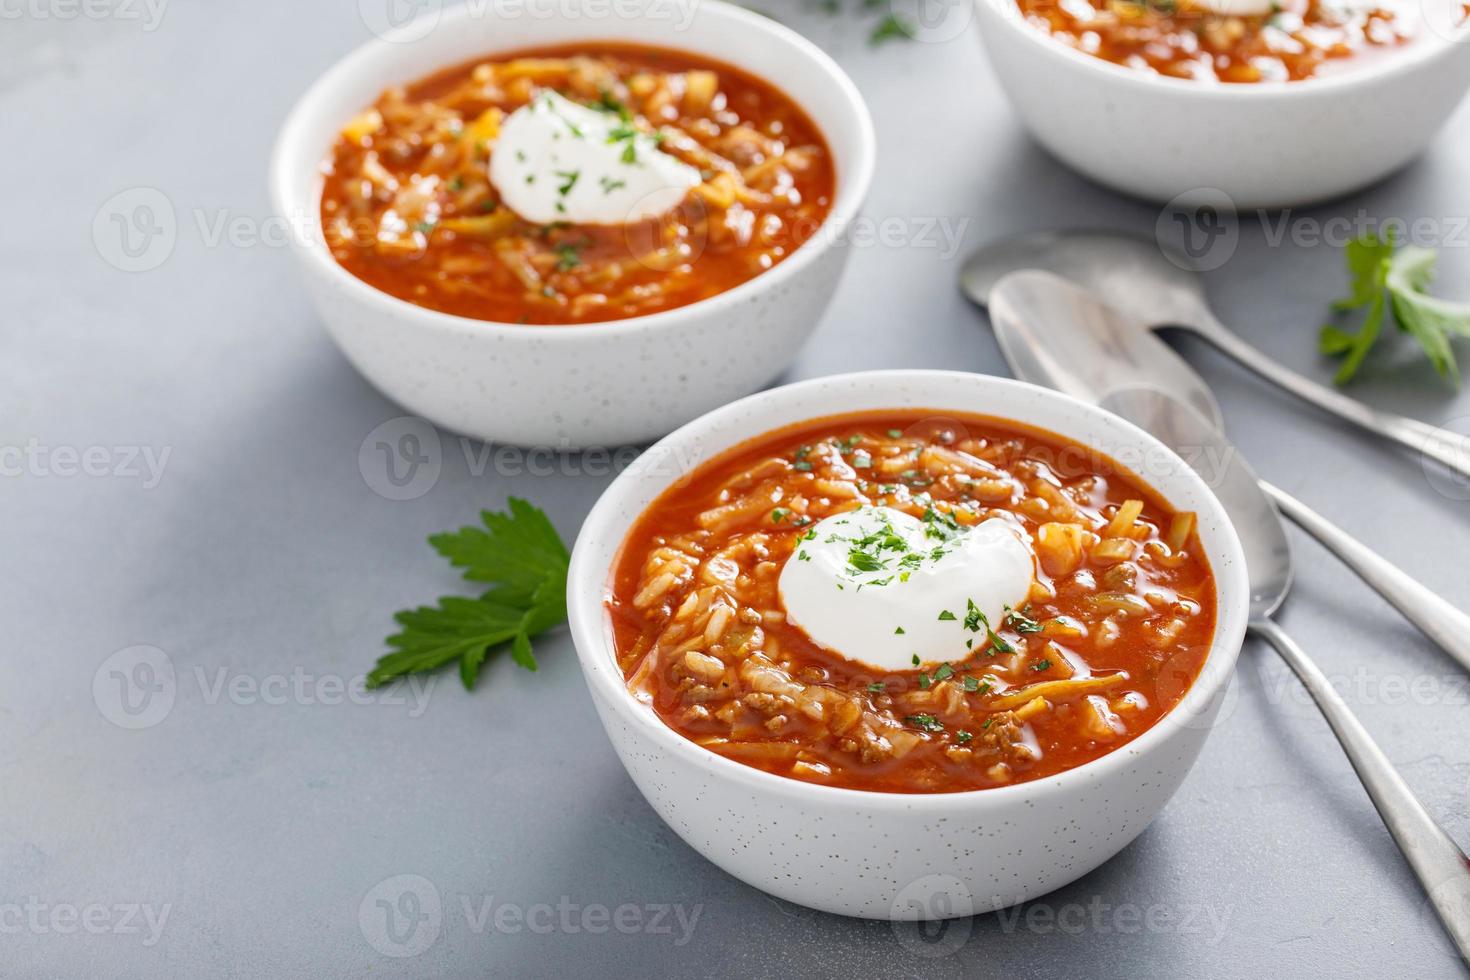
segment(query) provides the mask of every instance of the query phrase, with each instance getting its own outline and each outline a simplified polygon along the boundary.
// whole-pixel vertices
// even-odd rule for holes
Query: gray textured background
[[[606,475],[513,476],[473,467],[457,437],[444,434],[438,483],[414,501],[385,500],[358,466],[358,447],[376,426],[401,414],[351,371],[314,319],[285,248],[249,240],[268,216],[264,166],[277,124],[313,76],[368,36],[355,2],[173,3],[156,24],[113,16],[64,20],[61,0],[50,0],[0,24],[0,123],[7,160],[0,248],[0,447],[92,448],[92,475],[69,475],[65,452],[0,479],[0,623],[0,976],[54,976],[682,975],[1111,976],[1455,975],[1459,970],[1402,862],[1323,723],[1268,653],[1248,648],[1226,716],[1187,782],[1149,831],[1106,867],[1021,911],[953,924],[937,942],[788,905],[742,885],[702,860],[661,823],[624,775],[596,720],[565,635],[543,641],[539,675],[497,661],[471,696],[446,675],[427,690],[427,704],[323,704],[319,696],[370,667],[395,609],[457,587],[422,539],[519,493],[544,506],[570,541]],[[921,237],[925,217],[963,223],[964,246],[1021,229],[1082,223],[1151,230],[1158,212],[1087,185],[1029,144],[999,94],[974,37],[869,49],[858,13],[836,17],[774,1],[767,6],[829,50],[859,82],[876,118],[880,155],[869,215],[896,220],[908,244],[856,247],[837,302],[787,378],[893,365],[1005,372],[982,318],[955,293],[956,254]],[[1217,387],[1235,437],[1263,474],[1307,501],[1465,607],[1466,492],[1432,482],[1416,460],[1317,416],[1199,348],[1185,352]],[[1284,621],[1335,677],[1426,805],[1468,843],[1466,685],[1451,663],[1310,542],[1298,539],[1303,574]],[[1209,282],[1226,320],[1283,362],[1323,379],[1331,368],[1314,354],[1315,325],[1344,280],[1335,248],[1270,242],[1260,222],[1243,221],[1238,252]],[[1431,219],[1444,242],[1443,290],[1470,296],[1466,182],[1470,118],[1462,111],[1421,163],[1354,199],[1289,216],[1298,232],[1336,214]],[[437,937],[416,958],[386,958],[363,931],[400,874],[443,905]],[[1470,405],[1407,355],[1370,369],[1355,395],[1433,421],[1470,415]],[[123,273],[110,214],[138,204],[136,187],[161,191],[178,218],[173,249],[156,269]],[[119,728],[111,668],[137,666],[121,650],[142,644],[163,650],[178,676],[174,699],[153,702],[143,730]],[[623,905],[680,906],[694,930],[591,933],[578,916]],[[533,933],[493,909],[566,905],[572,926]],[[169,454],[160,481],[127,475],[129,448]],[[243,230],[232,243],[212,237],[222,216]],[[271,683],[298,674],[310,681],[278,698]],[[152,936],[143,913],[167,917]]]

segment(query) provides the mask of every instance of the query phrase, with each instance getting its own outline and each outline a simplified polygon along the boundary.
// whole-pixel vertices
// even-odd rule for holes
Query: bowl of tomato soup
[[[594,702],[624,766],[653,806],[691,845],[744,881],[815,909],[874,918],[911,919],[979,913],[1028,899],[1087,873],[1139,834],[1183,780],[1213,722],[1244,634],[1247,592],[1239,543],[1217,500],[1189,468],[1149,436],[1111,414],[1020,382],[948,372],[895,370],[824,378],[755,395],[696,420],[657,444],[610,487],[588,518],[573,555],[568,596],[573,635]]]
[[[359,49],[322,77],[298,104],[282,129],[272,166],[276,206],[309,232],[296,245],[317,311],[350,361],[386,395],[439,425],[490,440],[571,448],[645,441],[716,405],[756,389],[784,368],[820,319],[846,260],[837,231],[855,216],[872,174],[873,136],[866,110],[848,78],[815,46],[770,20],[719,2],[687,4],[649,1],[648,17],[623,18],[590,4],[584,17],[545,18],[525,4],[468,5],[430,15]]]
[[[1305,205],[1350,193],[1398,169],[1423,152],[1470,88],[1470,8],[1458,0],[1370,0],[1339,3],[1307,0],[975,0],[978,26],[993,70],[1023,124],[1049,152],[1090,178],[1131,195],[1161,202],[1188,196],[1220,208],[1254,209]]]

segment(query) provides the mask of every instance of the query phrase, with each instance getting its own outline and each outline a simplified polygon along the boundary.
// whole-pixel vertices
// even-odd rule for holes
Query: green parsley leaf
[[[471,689],[490,650],[509,642],[512,660],[530,670],[537,669],[530,639],[566,621],[565,592],[569,553],[545,514],[524,500],[510,497],[508,512],[482,511],[483,527],[466,526],[457,531],[430,536],[429,543],[470,581],[492,585],[479,599],[457,596],[440,597],[436,605],[401,611],[393,617],[402,629],[385,640],[390,649],[367,676],[368,687],[378,687],[408,673],[435,670],[458,658],[462,683]]]
[[[1470,303],[1453,302],[1429,295],[1426,290],[1432,280],[1437,256],[1433,250],[1407,245],[1392,259],[1386,281],[1397,325],[1420,343],[1438,373],[1458,386],[1460,379],[1456,358],[1448,340],[1452,336],[1470,336]]]
[[[1438,374],[1458,385],[1460,372],[1449,340],[1455,336],[1470,336],[1470,303],[1459,303],[1431,296],[1426,291],[1433,277],[1436,255],[1433,250],[1411,246],[1400,248],[1392,234],[1381,237],[1371,232],[1348,244],[1344,253],[1351,281],[1349,294],[1333,303],[1333,309],[1340,312],[1367,308],[1357,332],[1350,332],[1333,323],[1323,326],[1319,335],[1319,350],[1324,354],[1343,358],[1334,380],[1343,385],[1355,376],[1382,334],[1384,323],[1391,311],[1397,329],[1411,335],[1424,350]]]
[[[944,610],[939,613],[937,619],[940,621],[953,621],[957,618],[953,612],[948,610]]]
[[[581,246],[574,243],[564,243],[556,246],[555,251],[558,257],[556,267],[557,271],[567,271],[581,265],[580,252]]]
[[[967,743],[973,739],[973,734],[965,730],[959,730],[955,733],[956,741],[962,745]]]
[[[909,21],[894,14],[889,14],[875,26],[869,36],[869,44],[876,47],[890,40],[909,40],[915,36],[915,29]]]
[[[1021,634],[1033,634],[1042,632],[1043,628],[1040,623],[1026,615],[1007,606],[1005,610],[1005,622]]]
[[[924,731],[931,732],[942,732],[944,728],[943,724],[934,716],[930,714],[916,714],[905,717],[904,721]]]

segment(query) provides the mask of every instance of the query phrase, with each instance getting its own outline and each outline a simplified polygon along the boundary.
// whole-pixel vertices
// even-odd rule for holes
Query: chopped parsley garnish
[[[923,518],[926,536],[943,541],[949,541],[961,532],[962,528],[952,514],[945,512],[937,511],[933,506],[926,508]]]
[[[1036,672],[1042,672],[1052,668],[1052,662],[1048,659],[1044,659],[1032,665],[1031,669]]]
[[[555,247],[558,258],[556,265],[557,271],[567,271],[581,265],[580,252],[581,246],[574,243],[562,243]]]
[[[886,687],[883,682],[874,682],[867,685],[867,690],[872,693],[886,693]]]
[[[562,196],[568,195],[580,178],[581,172],[579,169],[572,171],[556,171],[554,172],[557,177],[562,178],[562,183],[558,185],[557,190],[558,194]]]
[[[887,434],[890,438],[894,438],[896,439],[902,437],[902,431],[898,429],[888,429]]]
[[[939,613],[937,619],[940,621],[955,621],[957,618],[953,612],[949,610],[944,610]]]
[[[937,668],[933,676],[936,681],[942,681],[947,679],[954,675],[954,671],[951,665],[946,663]]]
[[[969,732],[965,730],[957,730],[955,734],[955,738],[958,743],[964,745],[973,739],[973,735]]]
[[[1042,632],[1043,628],[1040,623],[1026,615],[1007,606],[1005,614],[1005,622],[1019,633],[1026,634],[1033,634]]]
[[[973,693],[979,690],[980,683],[974,676],[966,675],[963,679],[963,687],[966,692]]]
[[[415,226],[415,230],[421,233],[426,234],[430,234],[435,226],[435,222],[429,221],[420,221]]]
[[[774,508],[771,513],[771,518],[774,523],[780,523],[785,519],[788,514],[787,510],[780,508]]]
[[[928,690],[931,686],[931,678],[927,673],[921,672],[918,676],[918,685],[921,690]]]
[[[914,654],[912,657],[912,665],[916,666],[920,665],[921,661],[918,655]]]
[[[895,628],[894,635],[904,635],[905,631],[903,627],[900,626]]]
[[[626,186],[626,182],[619,179],[615,179],[604,176],[599,179],[600,186],[605,194],[609,194],[615,190]]]
[[[916,714],[904,717],[905,722],[927,732],[942,732],[944,727],[935,716],[928,714]]]
[[[604,90],[600,93],[599,100],[593,107],[598,109],[616,114],[625,122],[630,121],[632,117],[626,106],[609,91]]]

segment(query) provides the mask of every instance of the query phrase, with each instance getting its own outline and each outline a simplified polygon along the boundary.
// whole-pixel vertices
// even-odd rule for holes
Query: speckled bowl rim
[[[1455,38],[1447,38],[1424,25],[1433,36],[1395,56],[1338,74],[1303,81],[1236,84],[1202,82],[1137,70],[1082,52],[1025,21],[1014,0],[972,0],[978,6],[987,7],[1011,28],[1017,42],[1037,48],[1041,54],[1059,55],[1097,76],[1101,84],[1116,84],[1122,88],[1149,89],[1207,101],[1272,102],[1318,99],[1349,99],[1353,89],[1373,87],[1386,78],[1413,71],[1431,61],[1451,57],[1458,49],[1462,57],[1470,57],[1470,18],[1460,24]]]
[[[353,276],[331,256],[320,227],[320,186],[302,196],[292,190],[306,145],[320,144],[321,153],[311,159],[315,167],[330,144],[329,134],[308,133],[306,119],[317,102],[327,99],[365,65],[388,60],[401,44],[418,42],[392,39],[396,36],[417,38],[418,20],[357,47],[320,75],[294,104],[277,135],[270,162],[270,191],[274,208],[281,215],[304,214],[309,224],[307,236],[293,236],[294,252],[332,287],[356,301],[375,306],[415,327],[461,335],[522,338],[532,329],[540,341],[571,344],[590,335],[625,334],[681,327],[688,319],[725,314],[735,326],[740,305],[754,295],[776,288],[811,268],[820,256],[836,246],[839,237],[831,231],[844,229],[857,217],[871,185],[876,161],[876,140],[870,113],[855,84],[831,57],[806,38],[770,18],[721,0],[690,0],[698,4],[694,16],[723,19],[730,31],[753,33],[815,66],[840,95],[845,121],[858,152],[845,159],[822,124],[813,118],[833,152],[837,187],[830,210],[817,230],[782,262],[736,286],[696,302],[646,315],[616,320],[534,326],[459,316],[425,308],[384,292]],[[421,15],[437,18],[435,31],[451,31],[476,17],[473,5],[465,4]],[[626,40],[590,32],[575,20],[544,22],[565,24],[564,35],[544,43],[591,43]],[[798,95],[787,94],[805,112],[811,111]],[[752,72],[736,58],[713,55]],[[404,81],[385,76],[383,87]],[[487,55],[495,50],[494,42],[487,42]],[[784,92],[780,79],[769,80]],[[663,45],[679,51],[678,44]]]
[[[1198,676],[1180,701],[1139,737],[1095,759],[1052,776],[1006,786],[974,790],[918,794],[890,793],[809,783],[741,764],[700,746],[674,731],[627,690],[613,648],[610,616],[604,606],[617,557],[632,523],[617,518],[618,508],[631,500],[635,519],[672,481],[663,479],[649,496],[642,490],[643,477],[633,466],[619,475],[600,497],[584,522],[571,557],[567,595],[570,628],[586,683],[593,695],[643,738],[704,770],[712,778],[795,801],[844,802],[876,810],[946,810],[959,805],[981,807],[1020,798],[1047,799],[1122,777],[1129,766],[1164,746],[1226,689],[1244,641],[1250,594],[1243,549],[1222,504],[1201,478],[1159,440],[1113,413],[1052,390],[1008,378],[941,370],[887,370],[832,375],[775,388],[743,398],[691,421],[652,446],[645,457],[675,457],[674,447],[699,440],[712,430],[731,425],[739,431],[723,436],[700,457],[700,464],[741,443],[784,425],[841,413],[894,409],[933,409],[937,412],[977,411],[954,405],[955,397],[925,398],[923,391],[938,384],[954,384],[1011,396],[1018,403],[1031,399],[1055,406],[1059,412],[1098,422],[1119,438],[1113,447],[1129,446],[1178,464],[1165,478],[1144,481],[1172,503],[1186,490],[1195,500],[1200,527],[1212,529],[1206,548],[1216,583],[1217,613],[1215,635]],[[779,425],[738,425],[740,417],[773,404],[797,402],[817,392],[842,395],[844,405],[814,413],[796,412]],[[1081,442],[1077,428],[1028,422],[1023,413],[1010,419]],[[909,388],[913,396],[875,401],[869,391],[879,385]],[[613,558],[604,564],[598,558],[610,550]]]

